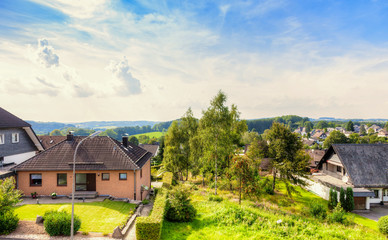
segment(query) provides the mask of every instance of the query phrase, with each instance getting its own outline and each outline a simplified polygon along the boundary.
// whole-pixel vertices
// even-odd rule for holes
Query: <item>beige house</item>
[[[106,136],[100,136],[87,139],[79,146],[76,157],[76,175],[75,179],[76,187],[76,195],[80,196],[86,194],[90,194],[96,196],[105,196],[137,200],[141,200],[145,198],[151,185],[151,174],[150,161],[152,154],[144,149],[130,143],[127,136],[123,137],[123,141],[121,142]],[[73,158],[76,147],[81,140],[85,138],[76,136],[69,134],[67,138],[46,150],[22,163],[13,168],[17,176],[17,187],[27,196],[34,192],[41,196],[50,196],[54,191],[58,195],[70,196],[72,192],[72,178]]]

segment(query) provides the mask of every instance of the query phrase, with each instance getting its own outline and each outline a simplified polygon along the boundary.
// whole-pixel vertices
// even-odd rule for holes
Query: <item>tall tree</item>
[[[190,107],[181,119],[180,126],[182,136],[181,139],[181,150],[183,155],[185,159],[186,167],[186,182],[188,178],[189,171],[191,168],[191,160],[190,162],[191,150],[190,139],[197,135],[198,125],[198,121],[194,116],[192,111]]]
[[[131,136],[129,139],[129,143],[130,142],[136,145],[139,145],[139,141],[135,136]]]
[[[328,148],[333,144],[343,143],[347,143],[348,141],[347,137],[342,133],[336,130],[335,130],[331,132],[329,136],[325,139],[324,144],[323,143],[324,148]]]
[[[350,121],[352,120],[348,121],[345,127],[345,130],[348,131],[354,131],[354,125],[352,121]]]
[[[299,177],[305,177],[307,174],[306,170],[309,164],[310,157],[303,150],[303,146],[302,142],[298,139],[297,135],[292,133],[290,129],[289,129],[283,124],[274,122],[271,128],[266,135],[266,140],[270,143],[268,144],[269,150],[269,155],[272,159],[273,169],[273,190],[275,189],[276,179],[277,173],[279,173],[279,178],[285,182],[288,194],[290,195],[294,190],[292,186],[288,184],[288,180],[289,181],[294,184],[304,185],[306,183]]]
[[[232,105],[231,111],[225,104],[227,97],[222,91],[219,91],[217,95],[211,100],[211,103],[207,110],[203,112],[203,116],[200,121],[199,126],[199,133],[201,136],[202,141],[204,145],[204,154],[207,159],[214,161],[215,185],[215,194],[217,194],[217,181],[219,164],[225,164],[225,160],[229,163],[229,158],[233,153],[236,147],[237,142],[241,141],[241,134],[247,130],[247,127],[245,121],[240,121],[239,117],[239,113],[236,106]]]
[[[51,131],[49,135],[52,136],[63,136],[60,130],[58,129],[53,129],[55,130]]]
[[[366,135],[366,130],[364,125],[362,124],[360,127],[360,132],[359,130],[360,135]]]
[[[309,134],[311,131],[313,127],[313,124],[309,121],[307,121],[307,123],[306,121],[304,125],[306,133]]]

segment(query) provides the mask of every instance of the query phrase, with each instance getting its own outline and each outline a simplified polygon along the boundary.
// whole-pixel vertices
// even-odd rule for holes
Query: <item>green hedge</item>
[[[167,202],[167,195],[165,190],[161,189],[158,194],[155,200],[152,212],[150,216],[146,217],[138,217],[136,220],[136,239],[141,240],[156,240],[160,239],[161,231],[165,214]]]
[[[173,173],[169,172],[165,172],[163,175],[163,180],[162,178],[163,186],[164,187],[168,189],[169,189],[172,184],[173,178]]]
[[[71,235],[71,214],[64,211],[49,211],[45,213],[43,217],[44,221],[44,226],[47,233],[51,236],[58,236],[63,235],[67,236]],[[74,215],[74,232],[75,234],[79,230],[81,225],[81,221],[78,216]]]

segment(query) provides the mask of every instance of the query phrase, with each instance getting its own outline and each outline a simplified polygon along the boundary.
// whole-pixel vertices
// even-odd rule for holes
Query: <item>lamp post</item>
[[[100,134],[103,131],[97,131],[93,133],[80,141],[77,145],[74,153],[73,160],[73,165],[72,184],[72,204],[71,223],[71,240],[75,239],[74,238],[74,204],[75,186],[75,166],[76,156],[78,149],[82,142],[83,142],[87,139],[92,138]]]

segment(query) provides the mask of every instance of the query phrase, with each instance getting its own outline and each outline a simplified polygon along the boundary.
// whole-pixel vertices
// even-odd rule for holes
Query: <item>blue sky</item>
[[[23,1],[19,0],[1,0],[0,5],[0,98],[1,106],[25,119],[46,121],[131,120],[169,120],[181,117],[188,107],[192,107],[196,116],[201,117],[201,111],[207,107],[211,98],[221,89],[228,95],[228,104],[236,104],[241,112],[241,117],[249,119],[291,114],[312,117],[329,116],[347,118],[364,118],[387,117],[382,110],[388,108],[388,100],[386,96],[388,69],[388,1],[291,1],[285,0],[199,1],[118,1],[96,0],[92,1],[40,0]]]

